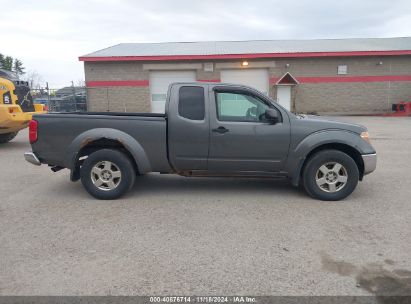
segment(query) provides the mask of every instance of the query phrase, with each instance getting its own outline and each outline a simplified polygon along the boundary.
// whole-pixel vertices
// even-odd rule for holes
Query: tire
[[[6,143],[10,141],[16,137],[18,133],[19,132],[12,132],[10,133],[0,134],[0,144]]]
[[[118,150],[108,149],[101,149],[89,155],[80,169],[81,181],[87,192],[97,199],[106,200],[113,200],[119,198],[131,189],[134,184],[136,175],[134,165],[128,156]]]
[[[313,155],[307,162],[303,171],[303,185],[305,190],[311,197],[326,201],[336,201],[344,199],[354,191],[359,181],[359,171],[356,163],[349,155],[337,150],[323,150]]]

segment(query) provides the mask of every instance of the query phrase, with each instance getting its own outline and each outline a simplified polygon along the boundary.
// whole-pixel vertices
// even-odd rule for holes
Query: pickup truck
[[[376,152],[370,143],[367,129],[363,126],[310,116],[294,114],[286,110],[263,93],[247,86],[219,83],[173,83],[168,90],[165,114],[147,113],[117,113],[107,112],[69,113],[52,113],[34,116],[29,125],[29,138],[33,151],[25,153],[25,159],[34,165],[48,164],[54,172],[67,167],[71,172],[70,177],[71,181],[81,180],[84,187],[94,197],[100,199],[116,199],[126,193],[134,184],[136,176],[154,172],[187,176],[211,176],[288,178],[294,186],[302,185],[309,195],[320,200],[340,200],[352,193],[363,177],[376,169]]]

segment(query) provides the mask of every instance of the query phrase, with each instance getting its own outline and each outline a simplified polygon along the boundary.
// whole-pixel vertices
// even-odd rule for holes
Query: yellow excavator
[[[44,106],[40,104],[34,104],[33,99],[31,95],[29,86],[27,82],[19,80],[15,74],[6,70],[0,69],[0,144],[9,142],[16,136],[19,131],[27,127],[29,122],[32,118],[32,114],[45,113]]]

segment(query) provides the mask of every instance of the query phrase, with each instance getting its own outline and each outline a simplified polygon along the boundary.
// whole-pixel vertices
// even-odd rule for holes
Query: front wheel
[[[0,134],[0,144],[9,142],[10,141],[16,137],[18,133],[19,132],[12,132],[10,133]]]
[[[303,184],[307,193],[314,198],[329,201],[335,201],[343,199],[352,193],[355,189],[358,183],[359,177],[359,171],[356,162],[348,155],[340,151],[334,150],[323,150],[313,155],[308,161],[303,172]]]
[[[86,190],[95,198],[104,200],[117,199],[126,193],[134,184],[136,174],[134,168],[133,164],[128,156],[118,150],[108,149],[102,149],[90,154],[83,164],[80,170],[81,181]]]

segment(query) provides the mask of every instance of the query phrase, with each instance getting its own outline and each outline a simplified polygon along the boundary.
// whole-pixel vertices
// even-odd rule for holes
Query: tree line
[[[10,56],[4,55],[0,53],[0,68],[6,70],[16,73],[19,76],[25,74],[25,68],[23,65],[22,61],[16,58],[14,58]]]

